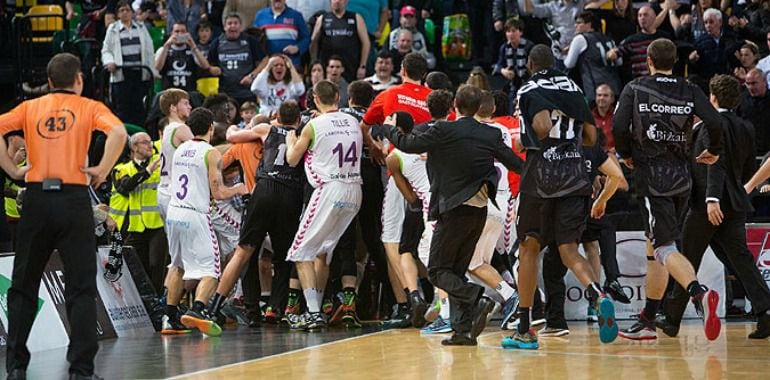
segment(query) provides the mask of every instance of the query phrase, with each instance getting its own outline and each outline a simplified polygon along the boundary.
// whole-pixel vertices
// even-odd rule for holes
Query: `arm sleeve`
[[[533,3],[534,7],[531,14],[533,17],[542,18],[550,18],[552,15],[552,11],[550,5],[549,7],[550,2],[545,4],[534,4]]]
[[[631,156],[631,145],[632,141],[631,124],[631,118],[633,114],[633,91],[632,86],[628,85],[623,89],[613,116],[613,136],[615,140],[616,150],[622,158],[627,158]]]
[[[102,64],[105,65],[112,63],[115,63],[115,58],[113,54],[113,51],[117,35],[114,27],[110,26],[107,29],[101,52],[102,60]]]
[[[387,93],[387,90],[378,95],[374,100],[365,114],[363,118],[363,122],[371,126],[376,125],[382,124],[385,118],[383,107],[384,105],[384,97]]]
[[[712,165],[707,165],[706,198],[715,198],[721,200],[723,197],[723,193],[724,185],[727,174],[726,160],[725,155],[720,155],[719,161]],[[705,138],[704,141],[710,140],[711,130],[705,130],[701,132]],[[694,152],[696,155],[700,152]]]
[[[237,148],[241,144],[232,144],[222,156],[222,169],[227,169],[233,162],[238,161]]]
[[[262,59],[267,55],[259,43],[256,38],[252,37],[248,39],[249,43],[254,62],[254,66],[256,67]]]
[[[305,87],[304,82],[300,81],[301,82],[290,82],[289,87],[289,97],[293,99],[297,99],[298,98],[303,94],[305,93]]]
[[[0,114],[0,136],[1,136],[13,131],[22,130],[24,126],[26,117],[26,107],[27,103],[25,101],[10,111],[4,114]]]
[[[98,130],[106,134],[114,127],[119,125],[123,125],[123,122],[119,119],[108,109],[104,103],[93,101],[92,103],[95,108],[93,112],[93,121],[92,126],[94,130]]]
[[[694,95],[695,114],[702,119],[708,132],[709,139],[704,142],[705,148],[712,154],[717,155],[721,153],[722,127],[722,118],[716,110],[711,104],[701,89],[693,85]]]
[[[579,57],[587,48],[587,41],[583,35],[576,35],[571,42],[567,56],[564,61],[564,64],[566,68],[570,69],[574,68],[577,64]]]
[[[128,197],[130,192],[135,190],[138,185],[148,179],[150,175],[144,167],[139,166],[134,163],[138,170],[137,173],[132,176],[126,175],[115,179],[114,184],[116,191],[120,194],[124,196]]]
[[[426,152],[432,147],[441,143],[443,136],[443,132],[440,126],[441,121],[420,135],[410,134],[402,134],[395,126],[383,125],[383,134],[399,149],[404,152],[419,154]]]
[[[298,34],[297,45],[299,49],[297,56],[301,56],[307,52],[309,48],[310,44],[310,38],[311,36],[307,24],[299,13],[295,18],[295,25],[298,25]]]
[[[493,75],[496,74],[500,74],[501,70],[507,67],[504,67],[506,58],[505,55],[505,43],[504,43],[500,46],[498,56],[498,60],[493,70]]]
[[[252,83],[250,88],[251,92],[255,94],[257,97],[261,97],[269,91],[266,91],[268,87],[267,79],[269,74],[267,69],[263,69],[256,77]]]
[[[211,47],[208,53],[207,59],[208,59],[210,65],[213,66],[219,66],[218,41],[219,40],[215,39],[211,41]]]

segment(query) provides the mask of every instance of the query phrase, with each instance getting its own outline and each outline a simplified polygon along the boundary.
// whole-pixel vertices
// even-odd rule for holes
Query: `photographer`
[[[189,92],[196,91],[196,82],[201,70],[208,70],[210,66],[206,57],[198,48],[192,37],[188,31],[185,23],[180,21],[173,25],[171,34],[162,47],[158,49],[155,55],[155,67],[162,77],[164,90],[172,87],[182,89]]]

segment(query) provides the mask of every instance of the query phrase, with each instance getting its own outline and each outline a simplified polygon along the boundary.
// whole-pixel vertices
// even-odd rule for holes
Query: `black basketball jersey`
[[[608,84],[616,95],[621,90],[618,69],[615,61],[608,61],[606,57],[607,52],[615,47],[614,41],[610,38],[598,32],[588,32],[580,34],[586,39],[587,47],[585,51],[580,55],[579,62],[579,66],[584,93],[591,99],[594,99],[596,88],[602,84]]]
[[[344,75],[346,79],[355,78],[356,70],[360,61],[361,45],[357,32],[356,14],[347,10],[341,18],[337,18],[332,12],[325,12],[322,17],[321,34],[319,52],[321,61],[325,64],[332,55],[337,55],[341,57],[345,70]]]
[[[271,126],[271,129],[263,145],[263,155],[257,171],[257,179],[270,179],[287,185],[301,187],[306,181],[304,171],[304,166],[300,162],[296,167],[291,167],[286,161],[286,153],[287,149],[286,140],[286,135],[294,129],[281,126]],[[296,130],[298,136],[301,130]]]
[[[241,85],[240,81],[254,69],[256,64],[262,57],[255,57],[251,45],[253,37],[244,35],[235,40],[228,40],[223,33],[217,41],[216,50],[211,52],[212,55],[216,53],[216,57],[212,57],[214,62],[218,62],[220,68],[222,69],[223,73],[220,77],[219,92],[238,98],[247,98],[253,96],[248,86]]]
[[[196,84],[198,67],[196,63],[192,50],[186,45],[181,49],[172,45],[169,49],[165,63],[161,71],[163,82],[163,88],[179,88],[188,91],[196,91]]]
[[[600,174],[599,167],[605,163],[608,158],[607,154],[598,143],[591,146],[583,146],[583,152],[585,159],[586,170],[590,180],[593,184],[594,179]]]

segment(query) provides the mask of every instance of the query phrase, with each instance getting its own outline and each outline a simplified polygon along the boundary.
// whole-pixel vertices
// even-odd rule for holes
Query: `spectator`
[[[615,102],[615,94],[610,86],[606,84],[601,84],[597,86],[595,94],[595,104],[592,109],[592,113],[594,117],[596,127],[601,129],[604,133],[606,143],[605,150],[614,153],[615,151],[615,144],[614,137],[612,133],[612,122],[614,114]]]
[[[630,0],[599,0],[586,4],[585,9],[594,12],[605,24],[604,34],[613,39],[616,45],[629,36],[635,33],[637,25],[634,20],[633,8],[631,4]],[[607,2],[611,2],[613,6],[611,10],[602,8]]]
[[[739,56],[740,66],[735,68],[732,74],[739,79],[741,83],[745,83],[746,75],[749,71],[757,66],[759,59],[759,49],[753,42],[747,41],[741,48],[739,51]]]
[[[270,58],[267,65],[257,76],[251,87],[251,91],[254,92],[259,100],[260,108],[259,114],[270,116],[277,112],[281,104],[287,100],[291,99],[296,100],[305,92],[305,87],[301,76],[296,70],[291,60],[286,55],[277,55]],[[247,122],[251,120],[243,120]]]
[[[388,0],[331,0],[331,7],[334,8],[334,3],[338,1],[346,3],[346,9],[361,16],[365,24],[368,35],[372,36],[374,40],[378,40],[382,35],[385,25],[389,19]]]
[[[434,4],[433,0],[394,0],[389,2],[391,6],[390,15],[391,28],[396,28],[401,27],[399,10],[406,6],[411,6],[417,11],[416,16],[418,25],[424,20],[430,18],[432,10]]]
[[[173,31],[173,27],[177,22],[181,22],[185,24],[188,31],[195,31],[200,23],[203,11],[202,6],[203,0],[166,0],[166,6],[167,14],[166,18],[167,26],[167,34],[171,34]]]
[[[183,22],[179,22],[172,26],[172,32],[166,42],[158,50],[155,55],[155,68],[160,74],[162,78],[163,84],[162,88],[165,89],[173,87],[182,89],[188,92],[196,91],[196,82],[201,70],[208,70],[210,66],[206,57],[196,45],[191,35],[187,31],[187,25]]]
[[[766,78],[766,83],[767,81],[770,85],[770,55],[768,55],[760,60],[757,65],[758,70],[759,69],[765,74]],[[768,31],[766,35],[767,45],[769,48],[770,46],[770,31]]]
[[[219,91],[234,97],[240,104],[246,101],[255,101],[254,95],[250,90],[251,84],[256,77],[258,70],[262,65],[261,61],[266,58],[265,53],[255,38],[241,31],[241,17],[234,13],[228,15],[225,20],[225,32],[214,42],[209,55],[211,66],[210,71],[212,75],[220,77],[219,86]]]
[[[326,79],[338,86],[339,94],[339,107],[346,107],[348,104],[348,98],[347,89],[349,84],[343,75],[345,71],[345,68],[342,60],[340,56],[333,55],[328,59],[328,63],[326,67]]]
[[[315,84],[324,79],[326,75],[324,66],[321,61],[316,60],[311,63],[310,68],[309,84],[308,88],[314,88]]]
[[[524,13],[531,14],[535,17],[549,20],[554,29],[558,34],[552,35],[552,50],[557,61],[555,68],[559,68],[565,56],[567,48],[575,34],[574,22],[578,14],[583,10],[585,0],[559,0],[535,5],[531,0],[524,0],[523,7]]]
[[[370,40],[367,34],[366,27],[361,16],[350,11],[346,10],[347,0],[331,0],[332,11],[323,13],[316,21],[311,41],[311,59],[318,58],[328,66],[330,57],[334,55],[341,57],[344,68],[344,75],[347,82],[357,79],[363,79],[366,75],[366,65],[370,47]]]
[[[112,24],[116,19],[116,0],[79,0],[82,14],[76,30],[79,38],[95,38],[99,40],[103,40],[107,26]],[[65,17],[67,21],[71,20],[77,16],[74,6],[75,1],[69,0],[65,2],[65,9],[66,13]]]
[[[412,51],[423,55],[428,63],[428,68],[431,69],[435,68],[436,63],[436,59],[433,53],[429,52],[425,37],[421,32],[417,30],[417,12],[415,8],[411,6],[404,6],[400,12],[400,24],[401,26],[391,31],[389,35],[387,50],[395,46],[400,35],[400,31],[406,29],[412,32]]]
[[[389,52],[383,49],[379,54],[375,63],[375,73],[364,80],[371,84],[375,92],[375,95],[396,84],[400,84],[400,79],[396,76],[393,75],[394,69],[393,59]]]
[[[617,47],[610,50],[608,57],[609,61],[614,61],[619,58],[623,58],[629,62],[631,66],[631,74],[633,78],[649,75],[649,70],[647,66],[647,48],[652,41],[661,38],[670,38],[670,35],[664,31],[659,31],[655,25],[655,12],[650,6],[642,6],[637,13],[637,20],[640,31],[623,40]]]
[[[564,61],[565,67],[569,69],[578,68],[582,82],[582,88],[589,102],[594,101],[597,86],[603,84],[609,85],[613,93],[618,93],[621,89],[617,66],[622,65],[622,58],[612,61],[607,60],[607,53],[615,47],[614,41],[600,32],[601,26],[593,13],[585,11],[576,18],[576,35],[571,42],[568,53]]]
[[[523,37],[524,29],[524,23],[516,19],[508,19],[505,23],[505,32],[506,42],[500,46],[497,63],[493,70],[493,75],[498,74],[502,75],[507,81],[504,89],[509,94],[510,102],[508,112],[512,111],[513,101],[519,88],[525,81],[529,79],[529,73],[527,69],[527,63],[529,52],[534,45],[533,43]]]
[[[208,58],[212,43],[213,29],[212,24],[208,21],[204,21],[199,23],[196,31],[197,39],[197,45],[199,49],[204,56]]]
[[[485,91],[489,91],[490,89],[489,81],[482,67],[476,65],[471,71],[468,78],[465,83],[465,84],[473,86]]]
[[[242,22],[241,25],[241,31],[245,31],[252,24],[256,17],[257,12],[263,9],[269,5],[270,0],[227,0],[222,13],[222,21],[225,25],[229,15],[234,13],[239,15]]]
[[[766,0],[751,0],[742,13],[739,14],[740,18],[733,12],[728,21],[728,25],[733,28],[740,37],[754,42],[758,44],[760,48],[760,53],[764,55],[768,53],[768,49],[764,48],[763,42],[770,27],[770,1]]]
[[[755,68],[749,71],[746,77],[745,85],[745,89],[742,93],[742,100],[737,112],[740,117],[747,119],[754,125],[756,139],[755,144],[757,156],[764,156],[770,149],[770,93],[766,81],[765,75],[759,70]]]
[[[141,125],[146,114],[144,100],[148,93],[153,77],[157,75],[154,69],[152,39],[144,26],[133,21],[133,12],[129,0],[121,0],[117,5],[119,21],[112,24],[108,27],[102,49],[102,62],[110,73],[111,90],[110,95],[116,114],[122,121],[134,124]],[[150,70],[141,69],[141,65]]]
[[[702,35],[695,40],[695,50],[690,53],[689,58],[690,66],[693,72],[708,80],[717,74],[728,74],[732,72],[731,68],[739,66],[739,62],[735,56],[735,52],[744,44],[731,30],[722,28],[722,12],[717,9],[709,8],[703,14],[703,20],[707,33]]]
[[[301,56],[308,51],[310,40],[310,34],[308,30],[307,25],[301,14],[296,10],[286,6],[285,0],[270,0],[271,6],[263,9],[257,13],[253,23],[253,27],[263,28],[267,39],[267,50],[269,55],[284,54],[290,58],[294,66],[301,65]]]
[[[499,32],[503,31],[507,20],[514,19],[519,20],[519,8],[517,0],[493,0],[492,15],[495,31]]]
[[[678,37],[686,41],[696,41],[701,37],[707,34],[705,19],[705,11],[709,9],[714,9],[723,16],[717,0],[697,0],[691,7],[691,13],[679,16],[675,13],[675,8],[671,7],[667,9],[669,20]],[[720,16],[720,20],[724,18]]]
[[[394,46],[391,47],[389,51],[393,61],[394,70],[399,73],[401,69],[401,63],[406,55],[412,52],[412,43],[413,41],[412,32],[407,29],[401,29],[397,40]]]
[[[242,120],[238,123],[238,127],[242,129],[245,128],[258,113],[259,112],[257,104],[254,102],[244,102],[240,107],[239,111],[241,119]]]
[[[302,14],[304,20],[308,22],[312,19],[313,16],[323,12],[327,12],[331,10],[329,0],[286,0],[286,5],[296,10]]]

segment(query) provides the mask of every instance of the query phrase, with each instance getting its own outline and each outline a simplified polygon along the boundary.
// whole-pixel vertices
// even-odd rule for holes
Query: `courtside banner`
[[[45,285],[41,282],[38,294],[38,308],[37,313],[27,344],[28,349],[32,352],[35,352],[58,348],[65,347],[69,344],[69,340],[67,332],[53,301]],[[3,326],[3,334],[0,342],[5,347],[7,338],[8,312],[7,297],[11,282],[14,255],[0,257],[0,320]]]
[[[632,302],[627,305],[615,302],[616,319],[631,319],[632,315],[638,314],[645,304],[645,278],[647,269],[646,248],[646,241],[643,231],[622,231],[616,233],[617,249],[617,259],[621,275],[619,281]],[[724,267],[709,248],[705,254],[698,275],[699,281],[720,294],[720,302],[717,315],[724,316],[725,311],[724,302],[725,287],[724,278]],[[565,277],[566,287],[565,317],[569,320],[586,320],[588,303],[584,288],[572,272],[568,271]],[[688,302],[688,306],[683,318],[698,318],[692,305]],[[604,276],[602,272],[600,284],[604,282]],[[581,246],[580,253],[585,255]],[[770,259],[770,249],[767,257]]]
[[[764,223],[759,223],[755,224],[746,224],[747,236],[747,245],[749,249],[754,256],[757,267],[765,282],[770,286],[770,224]],[[747,297],[746,302],[745,311],[751,311],[751,304]]]
[[[119,337],[136,336],[152,336],[155,331],[144,306],[136,286],[130,273],[128,265],[124,264],[122,270],[124,274],[115,282],[108,281],[103,277],[104,267],[107,261],[110,250],[110,246],[99,247],[97,263],[97,288],[113,326]]]

